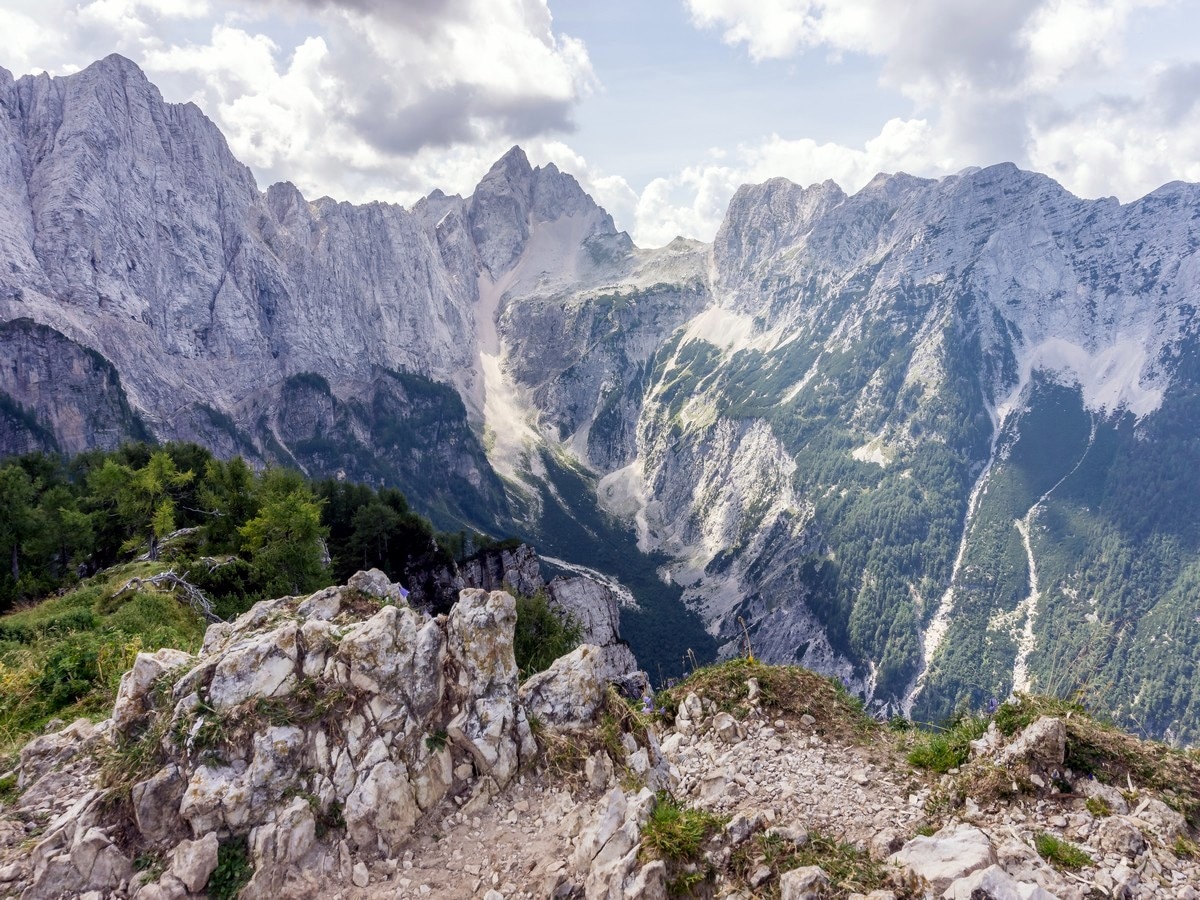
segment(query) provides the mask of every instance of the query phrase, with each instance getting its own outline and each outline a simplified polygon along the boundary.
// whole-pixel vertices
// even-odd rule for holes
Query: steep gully
[[[1091,426],[1087,445],[1072,469],[1044,493],[1030,508],[1022,519],[1013,522],[1021,536],[1027,559],[1029,574],[1030,594],[1017,606],[1018,614],[1023,616],[1024,624],[1018,643],[1018,652],[1014,661],[1013,676],[1013,692],[1028,692],[1032,686],[1028,671],[1028,660],[1035,644],[1034,626],[1038,612],[1040,597],[1037,568],[1030,537],[1033,520],[1044,503],[1056,489],[1078,471],[1094,444],[1097,428],[1097,418],[1094,412],[1091,416]]]
[[[954,593],[976,513],[987,486],[1001,443],[1002,429],[998,426],[994,432],[987,461],[970,492],[959,545],[953,565],[949,584],[928,627],[921,636],[921,665],[900,705],[904,716],[910,718],[917,698],[925,685],[930,665],[947,634],[955,600]],[[1030,539],[1030,531],[1034,517],[1047,499],[1080,468],[1094,444],[1097,427],[1097,416],[1092,412],[1088,443],[1073,467],[1035,501],[1022,519],[1013,521],[1021,536],[1028,563],[1030,584],[1030,593],[1017,607],[1018,619],[1024,620],[1013,671],[1013,692],[1029,690],[1028,660],[1034,646],[1033,628],[1036,620],[1039,591],[1036,563]]]

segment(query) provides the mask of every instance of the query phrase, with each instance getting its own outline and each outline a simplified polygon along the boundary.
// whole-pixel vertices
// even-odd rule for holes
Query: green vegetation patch
[[[947,729],[930,732],[918,732],[913,745],[907,756],[909,763],[919,768],[940,773],[946,773],[963,765],[968,761],[970,753],[970,742],[979,738],[986,732],[989,720],[984,717],[966,716]]]
[[[642,845],[641,855],[644,860],[661,859],[667,864],[668,894],[673,897],[691,896],[700,885],[710,880],[715,873],[711,866],[704,862],[703,848],[708,841],[722,830],[728,820],[707,811],[683,805],[667,791],[660,791],[656,797],[654,807],[641,835]]]
[[[521,681],[548,668],[556,659],[569,653],[579,646],[582,638],[582,628],[577,622],[551,607],[543,590],[532,596],[516,595],[517,618],[514,636],[514,653]]]
[[[218,864],[207,883],[206,890],[211,900],[235,900],[253,876],[254,870],[244,840],[230,840],[220,845],[218,855]]]
[[[162,568],[157,564],[137,563],[113,569],[86,581],[76,589],[0,619],[0,753],[10,751],[41,730],[52,717],[68,720],[81,716],[95,717],[109,714],[122,674],[131,666],[138,652],[173,647],[195,653],[202,641],[205,624],[202,617],[172,593],[138,589],[113,597],[130,578],[147,576]]]
[[[816,733],[829,735],[859,743],[878,740],[882,732],[881,726],[865,714],[861,702],[847,691],[841,683],[798,666],[769,665],[744,657],[697,669],[682,682],[662,693],[658,699],[669,717],[674,717],[680,703],[692,692],[715,703],[716,707],[742,717],[750,710],[749,681],[756,678],[759,688],[757,706],[777,717],[795,720],[806,714],[817,720],[813,727]]]
[[[1047,832],[1040,832],[1035,835],[1034,843],[1039,855],[1056,868],[1063,870],[1075,871],[1091,864],[1093,860],[1084,850]]]
[[[704,844],[724,826],[725,819],[707,811],[684,806],[666,791],[658,793],[651,816],[642,832],[643,851],[647,857],[678,863],[699,861]]]

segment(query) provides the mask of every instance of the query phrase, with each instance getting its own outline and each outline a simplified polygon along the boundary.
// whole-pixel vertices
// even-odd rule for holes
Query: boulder
[[[118,732],[127,733],[151,711],[153,700],[152,691],[156,683],[166,674],[187,665],[194,660],[191,655],[178,650],[163,648],[154,653],[138,653],[132,667],[121,678],[112,714],[112,721]]]
[[[916,837],[889,857],[889,861],[924,882],[935,895],[941,895],[953,882],[974,872],[994,865],[998,860],[989,838],[979,829],[969,825],[950,824],[931,836]]]
[[[1146,839],[1134,820],[1125,816],[1113,815],[1102,820],[1097,830],[1097,840],[1102,850],[1109,853],[1130,857],[1135,857],[1146,848]]]
[[[344,814],[348,833],[360,852],[372,857],[387,856],[407,838],[420,815],[415,793],[403,763],[386,760],[376,765],[351,793],[345,804]]]
[[[445,731],[456,744],[472,754],[478,771],[494,778],[499,786],[504,787],[516,772],[522,754],[530,757],[537,752],[524,712],[517,704],[516,669],[512,643],[516,616],[514,599],[504,591],[463,590],[448,617],[446,627],[448,652],[457,669],[456,694],[467,697],[459,713],[449,722]]]
[[[33,739],[21,749],[18,773],[18,787],[24,791],[48,773],[64,765],[92,746],[97,734],[97,727],[87,719],[80,718],[60,730],[45,734]]]
[[[1036,884],[1019,882],[998,865],[993,865],[953,882],[942,896],[947,900],[1056,900],[1055,896]]]
[[[385,573],[378,569],[373,568],[365,571],[360,571],[351,576],[346,587],[387,603],[400,604],[405,601],[399,585],[392,583]]]
[[[168,872],[176,878],[193,894],[202,891],[218,864],[219,843],[215,833],[211,832],[198,840],[185,840],[180,842],[172,852]]]
[[[1066,730],[1064,722],[1060,719],[1052,717],[1041,717],[1023,730],[1001,753],[1001,761],[1006,764],[1017,762],[1025,762],[1031,770],[1048,771],[1061,768],[1065,760]]]
[[[530,677],[520,688],[519,697],[527,712],[549,727],[561,731],[579,731],[591,726],[603,705],[609,677],[613,675],[600,648],[590,644],[585,644],[557,660],[546,670]]]
[[[164,842],[173,837],[183,825],[179,810],[186,783],[178,766],[172,762],[147,779],[134,785],[131,794],[135,822],[144,837],[152,844]]]
[[[780,876],[780,888],[781,900],[819,900],[827,895],[830,884],[828,876],[819,866],[805,866],[785,872]]]
[[[208,690],[208,701],[217,711],[222,711],[253,698],[275,698],[286,696],[294,689],[297,680],[298,626],[290,622],[274,630],[252,635],[231,645],[217,663]]]

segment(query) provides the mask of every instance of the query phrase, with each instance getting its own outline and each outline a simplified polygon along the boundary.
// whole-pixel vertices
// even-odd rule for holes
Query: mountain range
[[[307,199],[287,182],[262,190],[197,106],[168,104],[134,64],[114,55],[68,77],[0,75],[0,454],[115,446],[125,439],[196,440],[221,453],[400,488],[440,526],[522,533],[563,567],[597,572],[627,597],[622,629],[652,676],[678,671],[684,657],[750,651],[769,662],[797,662],[840,679],[877,711],[937,720],[1025,689],[1096,699],[1139,732],[1193,743],[1200,729],[1200,383],[1196,306],[1200,291],[1200,185],[1171,183],[1133,203],[1076,198],[1051,179],[1003,164],[935,180],[882,174],[852,196],[830,181],[805,188],[780,178],[739,189],[712,244],[680,238],[659,249],[638,249],[570,175],[510,150],[466,198],[435,191],[411,207]]]

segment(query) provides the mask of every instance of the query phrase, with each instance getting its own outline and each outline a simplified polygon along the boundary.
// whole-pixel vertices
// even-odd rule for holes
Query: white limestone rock
[[[127,732],[149,712],[151,700],[150,694],[153,687],[165,674],[181,668],[194,660],[191,655],[178,650],[165,648],[152,653],[138,653],[132,667],[121,678],[112,714],[113,725],[121,732]]]
[[[532,676],[521,685],[519,693],[521,701],[527,710],[548,726],[563,731],[579,730],[592,725],[603,704],[610,678],[616,675],[607,665],[607,661],[601,648],[590,644],[583,644],[568,654],[554,661],[548,669]]]
[[[1036,884],[1018,882],[998,865],[993,865],[952,882],[942,896],[947,900],[978,900],[983,897],[989,900],[1057,900],[1056,896]]]
[[[218,662],[208,689],[208,701],[219,711],[235,706],[252,698],[276,698],[285,696],[294,689],[297,679],[297,641],[299,630],[295,623],[287,623],[272,631],[256,635],[229,647]]]
[[[193,894],[202,891],[218,864],[219,844],[216,833],[211,832],[197,840],[184,840],[172,851],[168,868],[168,872],[175,877]]]
[[[1065,723],[1060,719],[1052,717],[1041,717],[1023,730],[1001,753],[1001,762],[1008,764],[1019,761],[1027,764],[1032,770],[1043,772],[1061,768],[1065,760],[1066,730]]]
[[[784,872],[780,878],[780,888],[781,900],[818,900],[827,894],[830,884],[828,875],[818,866],[805,866]]]
[[[913,839],[889,857],[889,862],[909,872],[923,883],[936,895],[941,895],[953,882],[997,863],[996,853],[987,835],[975,826],[951,823],[930,837],[920,836]]]

